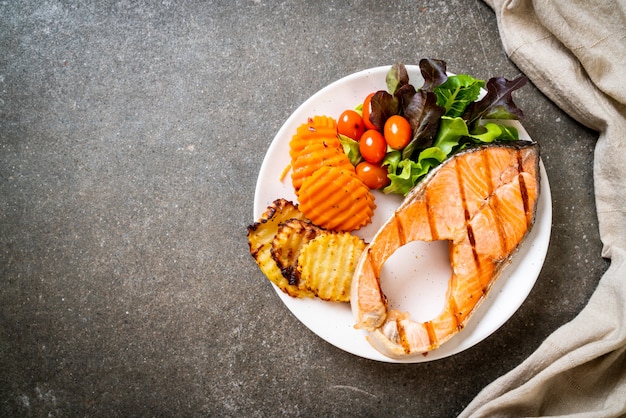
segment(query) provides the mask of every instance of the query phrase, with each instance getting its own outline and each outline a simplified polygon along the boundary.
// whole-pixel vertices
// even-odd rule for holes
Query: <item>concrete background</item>
[[[369,361],[338,350],[302,326],[283,305],[248,253],[246,226],[254,221],[252,212],[255,184],[263,157],[278,128],[305,99],[329,83],[357,71],[398,61],[415,64],[424,56],[445,59],[450,70],[486,78],[497,75],[513,78],[520,73],[503,53],[493,12],[481,0],[421,1],[180,1],[0,1],[0,416],[455,416],[483,387],[524,360],[548,334],[580,312],[608,264],[601,257],[593,194],[592,163],[596,134],[574,122],[530,84],[517,93],[516,101],[526,112],[525,127],[540,144],[553,195],[553,233],[546,263],[535,287],[522,307],[502,328],[477,346],[450,358],[424,364],[396,365]]]

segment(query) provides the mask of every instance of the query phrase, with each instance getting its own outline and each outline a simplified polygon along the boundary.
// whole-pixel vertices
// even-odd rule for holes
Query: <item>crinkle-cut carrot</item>
[[[331,230],[348,231],[356,230],[366,225],[370,222],[376,207],[373,196],[368,188],[357,176],[354,171],[328,166],[322,166],[304,181],[299,192],[299,207],[303,214],[315,224]]]
[[[339,140],[336,136],[327,138],[313,138],[300,152],[297,157],[293,159],[291,164],[292,168],[292,183],[296,193],[298,193],[303,181],[311,175],[322,166],[332,166],[345,169],[354,172],[355,170],[347,155],[344,152]]]
[[[290,142],[290,156],[293,160],[303,148],[309,143],[312,138],[318,138],[322,137],[326,138],[331,137],[337,137],[336,122],[333,118],[326,116],[316,116],[308,118],[307,122],[298,127]]]

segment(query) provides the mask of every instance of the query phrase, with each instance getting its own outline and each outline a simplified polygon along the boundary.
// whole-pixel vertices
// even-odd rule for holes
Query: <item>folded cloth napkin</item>
[[[626,416],[626,16],[626,0],[484,0],[495,12],[504,49],[510,57],[538,88],[574,119],[599,132],[594,157],[594,189],[601,237],[603,245],[602,256],[610,259],[611,265],[603,276],[586,307],[570,322],[564,325],[547,338],[533,354],[521,364],[483,389],[462,413],[460,417],[548,416],[609,417]]]

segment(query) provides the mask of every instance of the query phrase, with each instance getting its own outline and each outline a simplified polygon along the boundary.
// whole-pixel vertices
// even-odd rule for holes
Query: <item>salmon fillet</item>
[[[412,190],[401,205],[376,234],[360,258],[352,281],[351,304],[357,327],[369,331],[368,342],[387,357],[404,358],[420,354],[437,348],[463,328],[484,298],[534,224],[537,201],[540,192],[539,149],[536,143],[528,141],[518,141],[510,143],[481,145],[460,152],[436,168]],[[390,309],[380,283],[381,270],[386,260],[399,248],[412,241],[431,241],[447,239],[452,273],[449,281],[445,305],[438,317],[426,322],[415,322],[408,313]]]

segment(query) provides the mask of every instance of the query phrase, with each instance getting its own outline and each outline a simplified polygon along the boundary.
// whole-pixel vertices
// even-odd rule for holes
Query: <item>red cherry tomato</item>
[[[371,113],[371,100],[375,93],[376,92],[373,92],[366,97],[363,103],[362,112],[362,118],[366,129],[377,129],[376,126],[371,123],[369,118]]]
[[[387,144],[382,134],[375,130],[369,129],[361,137],[359,143],[359,149],[362,157],[367,161],[375,164],[381,162],[385,156],[387,148]]]
[[[394,115],[387,119],[384,126],[384,137],[388,145],[395,150],[399,150],[407,146],[411,139],[412,133],[410,124],[404,116]]]
[[[379,189],[388,185],[389,181],[387,168],[382,166],[365,161],[363,161],[356,165],[356,174],[363,182],[366,185],[371,189]]]
[[[365,128],[362,117],[354,110],[346,110],[341,114],[337,123],[337,132],[342,135],[344,135],[356,141],[358,141],[364,132]]]

